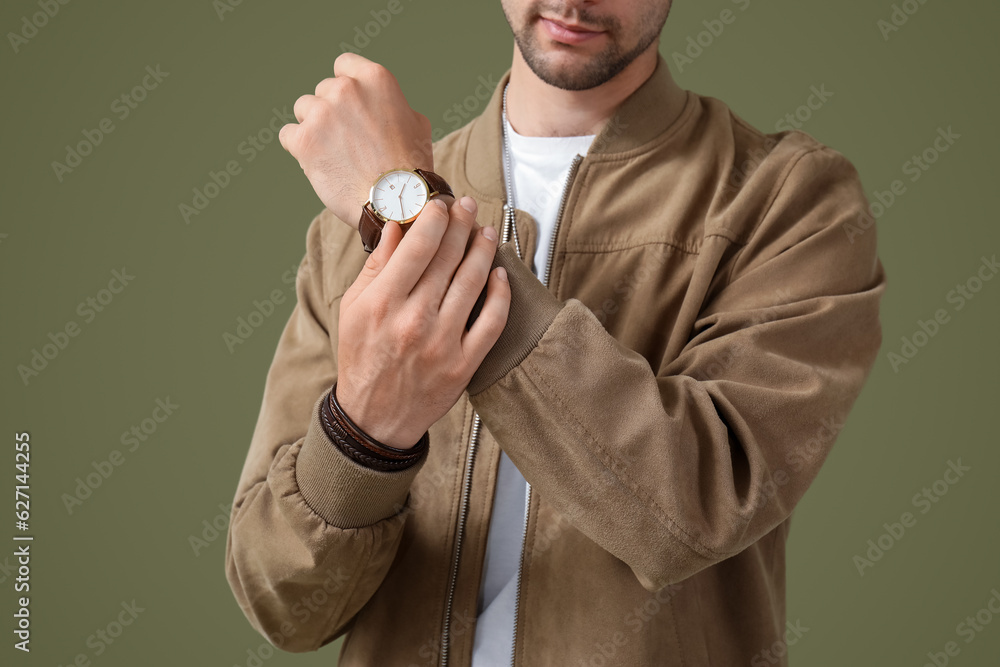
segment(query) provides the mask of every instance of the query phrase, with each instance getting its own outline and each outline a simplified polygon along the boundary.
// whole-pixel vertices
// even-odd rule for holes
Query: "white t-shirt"
[[[501,452],[497,483],[484,563],[484,569],[477,610],[478,614],[474,640],[472,667],[495,667],[508,665],[513,647],[514,615],[518,567],[520,562],[527,483],[505,452]],[[535,137],[518,135],[507,122],[507,130],[511,146],[511,166],[514,184],[514,202],[517,208],[528,212],[538,224],[538,242],[534,257],[535,274],[541,278],[544,274],[563,190],[573,157],[578,154],[585,155],[596,135],[565,137]]]

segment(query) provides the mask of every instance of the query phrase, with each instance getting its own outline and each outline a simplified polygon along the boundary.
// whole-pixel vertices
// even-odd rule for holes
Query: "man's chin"
[[[564,90],[581,90],[592,87],[583,83],[589,81],[593,78],[589,73],[593,59],[574,56],[570,58],[546,58],[544,63],[541,63],[539,67],[534,69],[535,74],[542,80],[551,85]]]

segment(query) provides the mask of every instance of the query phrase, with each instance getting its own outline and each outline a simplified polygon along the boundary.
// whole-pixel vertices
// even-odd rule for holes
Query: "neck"
[[[577,136],[598,134],[618,106],[652,74],[656,66],[658,50],[655,42],[615,77],[592,89],[576,91],[564,90],[548,84],[537,77],[524,60],[516,43],[507,93],[507,109],[508,121],[517,133],[523,136]]]

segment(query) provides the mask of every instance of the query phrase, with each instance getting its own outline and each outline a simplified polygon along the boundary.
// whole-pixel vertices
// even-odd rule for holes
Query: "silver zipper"
[[[550,247],[542,283],[547,287],[552,263],[557,245],[557,236],[561,223],[568,195],[570,185],[583,158],[583,156],[576,154],[573,159],[564,186],[559,206],[553,234],[553,238]]]
[[[500,242],[505,243],[512,238],[516,252],[519,258],[523,258],[515,223],[514,209],[505,202],[503,205],[503,217],[504,223]]]
[[[468,512],[469,498],[471,490],[472,472],[475,452],[477,448],[480,425],[480,416],[474,412],[474,419],[469,444],[460,506],[459,521],[456,532],[456,537],[451,574],[442,634],[440,667],[447,667],[449,654],[450,630],[450,624],[455,590],[457,582],[459,557]]]
[[[458,523],[442,634],[440,667],[447,667],[450,647],[450,625],[458,573],[458,567],[470,496],[474,458],[477,447],[481,421],[478,413],[474,412],[473,426],[468,448]],[[569,189],[583,156],[576,154],[573,159],[565,181],[553,233],[553,237],[542,282],[547,286],[552,262]],[[511,665],[514,666],[516,636],[519,613],[519,603],[524,557],[524,553],[531,499],[531,485],[526,482],[524,522],[522,528],[521,553],[517,575],[514,614],[514,636],[512,640]],[[513,206],[505,202],[503,208],[502,242],[507,242],[512,234],[519,259],[523,259],[517,235]],[[512,185],[510,158],[505,149],[505,181],[508,199],[512,200]],[[506,147],[506,129],[504,124],[504,144]]]
[[[521,544],[521,556],[519,562],[516,581],[513,632],[510,665],[514,667],[516,652],[516,638],[519,616],[519,605],[525,549],[532,493],[532,486],[526,480],[525,505]],[[562,220],[570,186],[583,157],[577,154],[573,159],[564,185],[548,255],[542,283],[547,287],[552,263],[557,243],[558,233]]]
[[[463,489],[460,504],[459,521],[456,531],[456,536],[441,642],[440,667],[447,667],[450,647],[450,625],[458,573],[458,568],[463,536],[467,517],[475,452],[477,448],[481,421],[478,412],[474,411],[472,432],[470,437],[463,481]],[[501,243],[508,242],[512,232],[518,257],[522,257],[517,237],[513,208],[505,202],[503,208]]]

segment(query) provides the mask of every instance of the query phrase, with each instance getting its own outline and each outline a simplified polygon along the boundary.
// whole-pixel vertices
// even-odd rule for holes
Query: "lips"
[[[588,29],[577,25],[567,24],[551,19],[541,17],[540,20],[550,37],[556,41],[568,44],[579,44],[590,40],[602,34],[604,31],[597,31]]]

